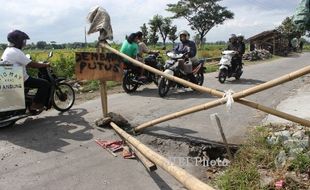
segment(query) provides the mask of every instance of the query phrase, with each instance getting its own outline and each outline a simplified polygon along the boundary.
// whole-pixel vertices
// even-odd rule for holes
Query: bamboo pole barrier
[[[223,93],[213,89],[197,85],[185,80],[168,74],[156,69],[152,67],[142,63],[114,49],[108,45],[106,44],[101,44],[101,46],[122,57],[128,60],[134,64],[144,69],[154,73],[158,75],[164,76],[166,78],[170,80],[181,84],[192,88],[196,90],[201,92],[205,92],[215,96],[223,97]]]
[[[214,190],[212,187],[204,183],[192,175],[188,173],[183,169],[179,168],[166,158],[155,152],[133,137],[127,133],[115,124],[116,123],[111,122],[110,124],[115,131],[123,138],[130,143],[147,158],[163,169],[171,175],[176,179],[183,185],[188,189],[193,190]]]
[[[241,99],[241,98],[267,89],[272,87],[286,82],[297,78],[306,74],[310,73],[310,65],[304,68],[283,76],[273,80],[248,89],[233,95],[234,100],[242,104],[262,111],[297,123],[310,127],[310,121],[288,114],[265,106],[256,103],[245,99]],[[175,77],[153,68],[134,59],[112,48],[106,44],[100,44],[105,48],[122,57],[127,59],[133,63],[149,71],[154,73],[165,77],[170,80],[177,82],[183,85],[188,86],[196,90],[201,92],[205,92],[218,97],[223,97],[225,93],[206,87],[197,85],[182,79]],[[157,119],[146,123],[139,126],[134,130],[137,131],[148,126],[150,126],[172,119],[183,116],[183,114],[177,117],[177,112],[173,114],[169,115],[170,117],[165,116],[161,119]],[[195,107],[194,112],[189,112],[186,110],[184,115],[200,111],[205,109],[205,104],[199,108]]]
[[[152,162],[148,159],[139,151],[131,144],[127,141],[126,142],[127,144],[132,150],[139,159],[140,161],[149,172],[153,172],[153,171],[157,170],[157,166]]]

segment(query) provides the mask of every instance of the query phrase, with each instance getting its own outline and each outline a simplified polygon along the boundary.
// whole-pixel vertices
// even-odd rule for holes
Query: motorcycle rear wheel
[[[196,75],[195,73],[195,77],[197,81],[197,84],[200,86],[202,86],[204,81],[204,76],[203,71],[199,71]]]
[[[220,70],[218,77],[218,79],[220,83],[224,83],[225,82],[227,77],[226,74],[226,70]]]
[[[158,90],[160,97],[162,97],[166,96],[169,91],[170,87],[170,84],[169,80],[163,77],[162,76],[159,80],[158,85]]]
[[[239,80],[240,79],[243,72],[244,71],[238,71],[238,72],[235,77],[236,80]]]
[[[134,73],[130,72],[129,72],[125,74],[123,78],[123,81],[122,86],[125,92],[127,93],[131,93],[136,91],[139,85],[138,84],[133,82],[133,79],[136,77]]]
[[[57,85],[53,96],[53,107],[57,110],[61,112],[64,112],[69,110],[73,105],[75,101],[75,93],[73,89],[70,84],[65,83],[61,83]]]

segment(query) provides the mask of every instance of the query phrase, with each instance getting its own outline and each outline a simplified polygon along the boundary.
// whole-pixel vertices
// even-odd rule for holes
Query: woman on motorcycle
[[[149,49],[145,43],[143,41],[142,36],[143,38],[143,33],[141,31],[137,31],[139,32],[136,32],[137,38],[137,42],[139,47],[139,51],[137,55],[137,60],[143,63],[144,63],[144,56],[145,52],[147,54],[159,54],[159,51],[154,51]],[[144,75],[144,69],[141,69],[141,74],[139,78],[141,79],[145,79],[146,77]]]
[[[26,46],[26,42],[29,38],[27,34],[19,30],[14,30],[8,34],[7,39],[9,43],[8,47],[7,47],[2,55],[1,59],[6,62],[15,66],[20,66],[23,68],[24,82],[24,87],[34,88],[38,89],[33,102],[29,109],[32,111],[41,111],[44,109],[44,105],[46,104],[50,87],[50,83],[46,80],[38,78],[34,78],[28,75],[27,72],[26,67],[36,68],[40,68],[49,67],[49,63],[43,64],[33,61],[24,54],[21,50]]]
[[[135,33],[131,33],[133,34],[130,34],[122,44],[120,51],[120,52],[125,54],[134,59],[136,59],[139,51],[139,48],[137,42],[137,34]],[[126,65],[132,66],[132,63],[125,59],[124,61]]]

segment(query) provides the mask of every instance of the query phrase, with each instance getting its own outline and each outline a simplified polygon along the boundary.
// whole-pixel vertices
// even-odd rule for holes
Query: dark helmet
[[[143,37],[143,33],[141,31],[137,31],[139,32],[136,32],[137,37],[139,38]]]
[[[14,46],[21,49],[22,45],[23,47],[24,41],[25,40],[26,40],[30,39],[28,35],[25,33],[19,30],[15,30],[11,32],[7,35],[7,40]]]
[[[127,40],[130,44],[134,42],[136,40],[137,36],[137,34],[135,33],[131,33],[127,38]]]

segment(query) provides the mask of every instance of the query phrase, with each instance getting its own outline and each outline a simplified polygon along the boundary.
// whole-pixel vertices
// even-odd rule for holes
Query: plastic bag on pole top
[[[88,33],[89,34],[95,33],[96,32],[100,32],[100,35],[99,40],[113,40],[113,34],[110,17],[107,11],[103,8],[99,6],[92,8],[87,17],[87,19],[91,25],[90,26]]]
[[[25,109],[25,104],[24,87],[23,72],[22,67],[10,66],[0,66],[0,112],[8,111]]]

